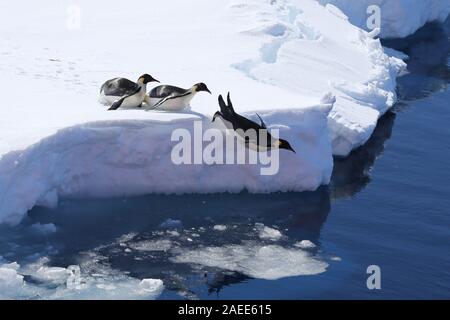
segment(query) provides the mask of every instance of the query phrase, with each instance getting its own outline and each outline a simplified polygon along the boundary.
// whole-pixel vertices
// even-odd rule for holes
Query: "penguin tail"
[[[219,105],[221,110],[221,114],[224,115],[234,115],[235,113],[233,106],[230,99],[230,93],[228,92],[227,98],[227,102],[226,104],[222,96],[223,95],[219,95],[218,102],[219,100]]]
[[[235,113],[232,102],[231,101],[230,96],[230,92],[228,92],[227,97],[227,101],[228,107],[233,114]]]

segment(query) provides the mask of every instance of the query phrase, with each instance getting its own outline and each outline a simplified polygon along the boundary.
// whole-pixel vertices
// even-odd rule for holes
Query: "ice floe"
[[[326,271],[328,264],[312,256],[307,252],[299,249],[282,247],[277,245],[260,245],[252,243],[241,245],[230,245],[219,247],[209,247],[192,250],[186,249],[172,259],[175,263],[190,263],[197,264],[208,267],[216,267],[216,268],[239,272],[251,277],[270,280],[274,280],[286,277],[304,275],[312,275],[321,273]]]
[[[60,18],[66,12],[48,0],[28,4],[29,10],[23,11],[19,2],[8,2],[1,14],[0,24],[2,55],[0,66],[3,76],[0,84],[7,94],[0,108],[0,223],[17,224],[34,205],[56,206],[60,198],[113,197],[156,193],[260,192],[313,190],[329,182],[332,169],[332,154],[343,156],[369,139],[380,116],[396,102],[395,78],[405,65],[400,59],[386,55],[379,41],[370,34],[352,25],[336,7],[325,7],[312,0],[245,1],[241,0],[219,1],[199,0],[195,7],[186,1],[176,0],[144,10],[149,5],[142,0],[107,6],[105,1],[81,1],[79,5],[83,13],[83,21],[78,30],[66,28]],[[218,109],[216,96],[231,91],[236,110],[256,120],[255,112],[259,113],[271,129],[280,129],[280,135],[290,141],[298,154],[281,153],[279,174],[271,177],[259,175],[259,166],[175,165],[170,160],[172,131],[181,128],[192,130],[193,121],[201,121],[205,128],[211,126],[210,117]],[[147,71],[162,81],[186,87],[200,81],[206,82],[215,96],[197,96],[192,103],[192,110],[178,113],[148,112],[137,110],[106,112],[104,107],[96,103],[100,83],[115,76],[135,77]],[[120,48],[127,48],[126,52],[111,47],[118,37],[122,38]],[[112,28],[111,21],[122,21],[120,28]],[[128,6],[145,8],[136,12],[129,12]],[[190,36],[179,39],[179,28]],[[178,21],[169,26],[166,21]]]
[[[159,279],[135,279],[98,263],[98,257],[91,257],[92,261],[87,261],[80,266],[72,265],[66,268],[48,266],[49,259],[42,258],[35,262],[21,266],[16,263],[0,264],[0,299],[119,299],[155,299],[160,295],[164,287],[163,282]]]

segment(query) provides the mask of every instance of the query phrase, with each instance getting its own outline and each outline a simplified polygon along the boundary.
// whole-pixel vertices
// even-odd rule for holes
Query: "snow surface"
[[[412,34],[417,30],[428,22],[437,21],[444,21],[450,13],[450,0],[360,0],[356,1],[352,0],[318,0],[322,5],[331,4],[336,6],[342,10],[346,15],[350,22],[358,26],[363,29],[370,31],[367,27],[367,20],[371,13],[367,14],[367,7],[374,5],[379,5],[381,16],[380,36],[384,38],[398,38],[405,37]]]
[[[164,193],[241,191],[260,192],[313,190],[329,181],[332,169],[332,154],[344,156],[368,140],[380,116],[395,103],[395,77],[405,66],[401,60],[385,55],[379,41],[349,23],[335,7],[324,7],[312,0],[245,1],[241,0],[218,1],[198,0],[195,6],[186,1],[176,0],[151,6],[143,0],[127,1],[110,6],[106,1],[78,1],[76,6],[80,13],[80,28],[74,30],[67,13],[74,12],[68,4],[45,0],[37,2],[14,1],[1,4],[0,14],[0,66],[3,95],[0,110],[0,223],[18,223],[33,205],[56,206],[60,197],[109,197],[159,192]],[[192,130],[193,121],[200,120],[205,128],[212,126],[209,118],[217,109],[217,94],[231,91],[236,110],[254,118],[257,110],[271,128],[279,128],[281,137],[289,140],[298,154],[281,152],[280,171],[276,176],[260,176],[258,166],[174,166],[170,160],[170,133],[177,128]],[[192,102],[192,111],[170,113],[135,110],[108,112],[97,102],[99,87],[106,80],[119,75],[135,79],[145,71],[164,82],[186,87],[201,81],[206,83],[215,95],[198,94]]]

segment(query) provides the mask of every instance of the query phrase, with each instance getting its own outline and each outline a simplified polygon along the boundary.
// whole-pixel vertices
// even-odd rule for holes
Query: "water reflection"
[[[400,99],[406,101],[414,100],[424,98],[435,92],[445,90],[450,79],[450,67],[448,61],[450,50],[450,17],[444,24],[440,23],[431,23],[418,30],[415,34],[403,39],[391,39],[382,41],[383,45],[406,53],[410,57],[407,61],[408,65],[408,74],[398,79],[398,91]]]
[[[379,155],[383,153],[386,141],[391,137],[392,129],[396,118],[396,114],[392,112],[387,112],[383,117],[379,119],[378,123],[371,137],[365,145],[355,150],[346,158],[336,158],[334,161],[334,167],[330,187],[331,197],[334,199],[353,196],[365,188],[367,184],[371,182],[370,171],[373,166],[375,161]]]

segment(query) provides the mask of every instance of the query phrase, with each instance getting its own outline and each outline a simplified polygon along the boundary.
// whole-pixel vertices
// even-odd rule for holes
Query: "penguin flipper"
[[[139,85],[135,90],[135,91],[127,95],[126,95],[119,99],[114,102],[108,110],[116,110],[121,106],[125,99],[130,97],[134,95],[140,91],[141,87]]]
[[[164,98],[159,101],[154,105],[150,108],[153,109],[154,109],[160,106],[168,100],[169,100],[169,97],[171,96],[168,96]]]
[[[257,112],[256,114],[258,117],[261,123],[261,127],[264,129],[267,129],[266,125],[263,120]]]
[[[121,106],[123,102],[128,96],[124,97],[123,97],[115,101],[108,110],[109,111],[113,110],[117,110]]]

